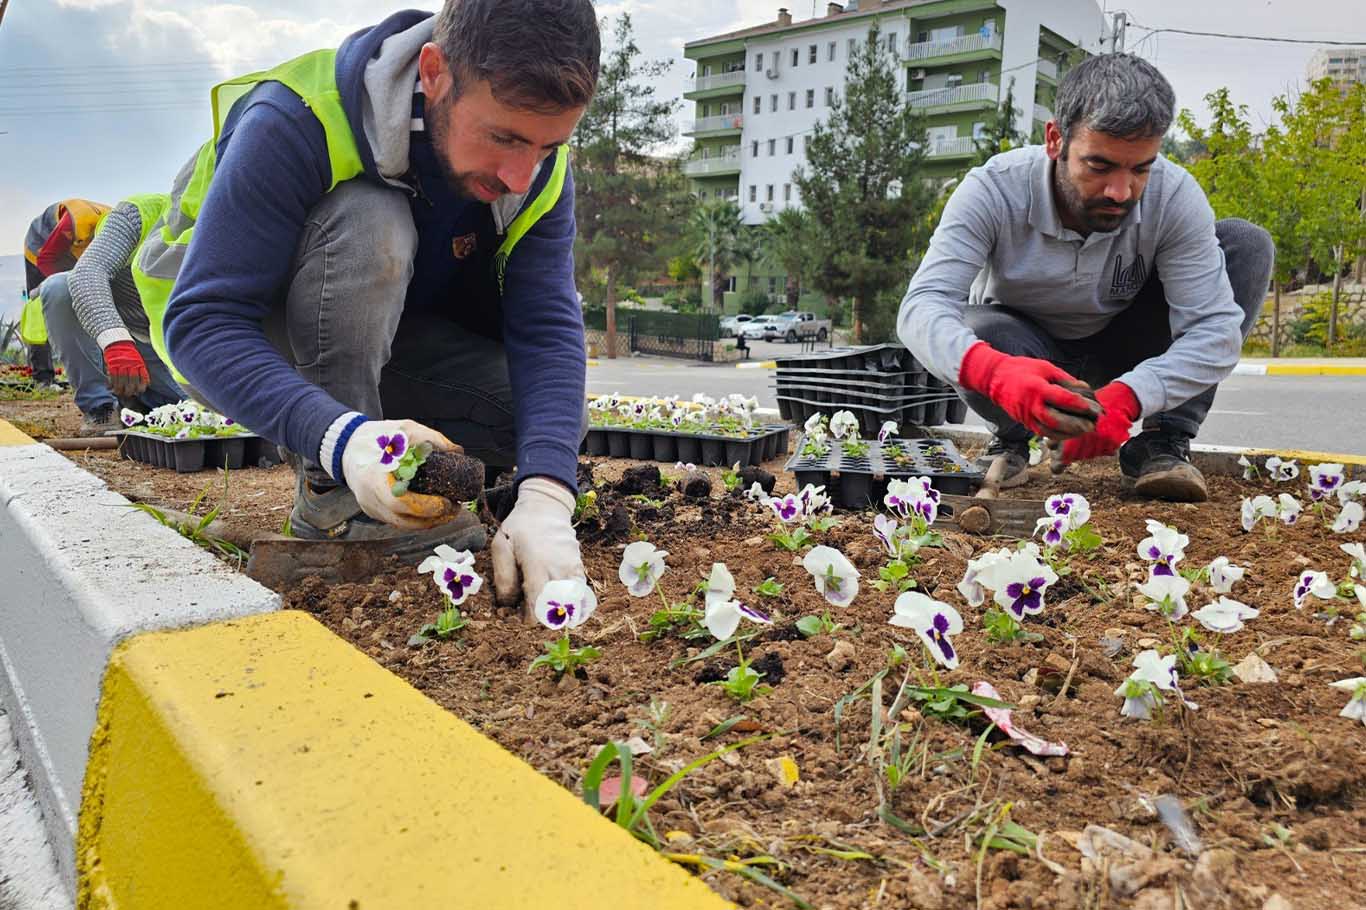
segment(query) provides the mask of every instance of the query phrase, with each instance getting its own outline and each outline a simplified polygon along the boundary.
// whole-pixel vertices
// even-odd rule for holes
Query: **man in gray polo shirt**
[[[1209,411],[1218,383],[1230,374],[1263,303],[1275,252],[1268,233],[1243,219],[1216,220],[1202,189],[1185,170],[1158,155],[1162,139],[1174,116],[1174,94],[1167,80],[1145,60],[1122,54],[1091,57],[1070,70],[1059,85],[1055,120],[1046,124],[1045,145],[1011,150],[970,171],[954,191],[899,310],[898,335],[913,353],[994,426],[989,456],[1006,456],[1005,487],[1026,482],[1030,436],[1062,438],[1064,462],[1119,454],[1121,471],[1143,495],[1179,501],[1204,501],[1205,480],[1189,460],[1189,445]],[[1078,379],[1095,389],[1095,402],[1076,393]],[[1130,438],[1131,426],[1142,418],[1142,432]]]

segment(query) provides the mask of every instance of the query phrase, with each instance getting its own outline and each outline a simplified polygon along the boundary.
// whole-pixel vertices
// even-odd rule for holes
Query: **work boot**
[[[447,523],[428,529],[413,531],[394,527],[374,519],[363,513],[350,489],[337,484],[320,469],[303,466],[297,457],[291,454],[290,459],[296,474],[296,493],[290,519],[290,529],[294,537],[307,540],[362,541],[385,541],[383,552],[412,564],[429,555],[438,544],[446,544],[457,550],[479,551],[487,543],[484,527],[476,515],[463,508]]]
[[[985,474],[998,457],[1005,457],[1005,467],[998,488],[1005,489],[1016,487],[1027,482],[1030,457],[1029,443],[1027,439],[1015,441],[993,436],[985,452],[976,459],[976,468]]]
[[[78,437],[98,437],[123,428],[117,419],[113,405],[104,405],[90,413],[84,414],[77,433]]]
[[[1147,497],[1177,502],[1202,502],[1208,499],[1208,490],[1202,474],[1190,461],[1190,438],[1182,434],[1160,431],[1145,431],[1126,442],[1119,451],[1119,461],[1123,476],[1134,483],[1135,492]]]

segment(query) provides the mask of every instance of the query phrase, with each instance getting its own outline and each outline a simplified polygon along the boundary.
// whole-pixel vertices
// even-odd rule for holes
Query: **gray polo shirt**
[[[1215,233],[1213,212],[1201,188],[1185,170],[1160,156],[1154,163],[1144,193],[1116,230],[1083,236],[1061,225],[1051,187],[1052,163],[1041,146],[1029,146],[998,155],[968,173],[949,199],[926,255],[910,283],[898,315],[898,336],[935,375],[956,385],[963,354],[978,340],[964,323],[964,307],[970,303],[997,302],[1030,317],[1058,339],[1081,339],[1097,333],[1130,304],[1154,268],[1160,276],[1170,309],[1171,348],[1117,377],[1135,392],[1145,417],[1171,409],[1227,377],[1239,360],[1243,313],[1235,302]]]

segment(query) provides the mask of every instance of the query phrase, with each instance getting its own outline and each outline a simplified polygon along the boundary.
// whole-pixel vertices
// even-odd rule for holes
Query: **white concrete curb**
[[[1267,375],[1267,365],[1265,364],[1242,362],[1240,361],[1232,371],[1232,375],[1248,375],[1263,376]]]
[[[113,647],[124,637],[140,632],[181,627],[279,609],[279,596],[233,570],[197,546],[138,511],[101,481],[45,445],[0,446],[0,645],[4,673],[0,685],[24,759],[40,801],[64,880],[74,889],[74,845],[77,811],[104,670]]]

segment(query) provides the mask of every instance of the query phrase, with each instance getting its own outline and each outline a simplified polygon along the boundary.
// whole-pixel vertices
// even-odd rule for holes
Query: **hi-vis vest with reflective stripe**
[[[341,183],[363,174],[363,166],[353,133],[342,104],[335,76],[336,49],[323,49],[306,54],[273,68],[230,80],[213,87],[211,94],[214,134],[175,178],[166,215],[135,257],[132,270],[145,309],[149,317],[153,345],[163,362],[172,365],[164,343],[163,317],[216,168],[216,149],[223,125],[234,104],[262,82],[277,81],[298,95],[324,128],[331,173],[329,192]],[[511,221],[493,262],[501,293],[508,260],[517,242],[559,201],[567,168],[568,149],[562,145],[557,151],[552,172],[542,192]],[[185,379],[171,366],[177,381]]]

